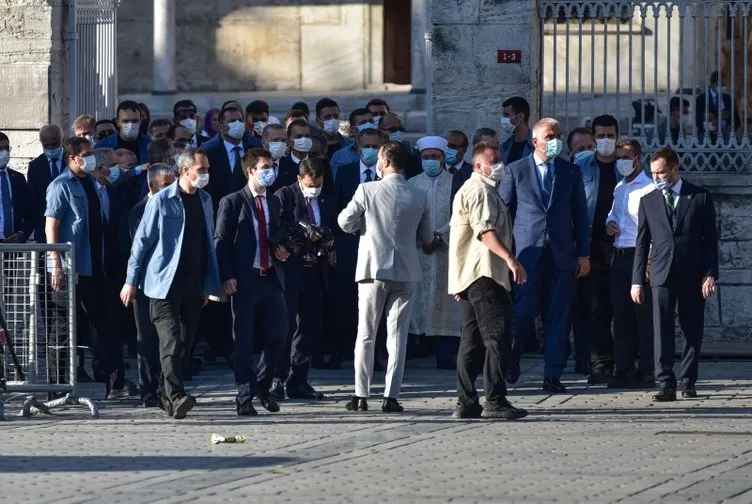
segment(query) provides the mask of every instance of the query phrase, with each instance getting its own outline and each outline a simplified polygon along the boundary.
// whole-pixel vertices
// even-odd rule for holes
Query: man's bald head
[[[52,143],[56,141],[61,144],[63,139],[63,133],[62,129],[59,125],[53,124],[49,124],[44,126],[40,129],[39,134],[40,142],[44,144],[47,143]]]

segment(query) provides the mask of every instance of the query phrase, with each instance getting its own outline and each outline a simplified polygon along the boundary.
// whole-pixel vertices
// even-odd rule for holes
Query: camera
[[[334,242],[333,233],[329,228],[321,227],[309,224],[300,220],[297,224],[283,223],[269,239],[271,247],[275,249],[279,246],[283,247],[291,254],[300,254],[305,265],[309,267],[318,263],[320,257],[325,256],[332,250]]]

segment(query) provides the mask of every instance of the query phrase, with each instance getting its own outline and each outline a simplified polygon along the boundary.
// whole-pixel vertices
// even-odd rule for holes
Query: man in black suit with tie
[[[210,162],[210,181],[205,190],[211,195],[216,209],[224,196],[241,189],[246,185],[246,179],[243,173],[242,160],[247,150],[242,141],[245,130],[244,118],[242,113],[234,108],[226,108],[221,111],[219,116],[220,134],[214,139],[203,146]]]
[[[698,368],[704,325],[705,300],[715,293],[718,274],[718,244],[714,206],[710,193],[704,189],[682,180],[679,175],[680,159],[671,148],[665,147],[651,155],[651,174],[657,189],[644,196],[640,201],[631,295],[634,302],[640,304],[644,301],[643,282],[649,269],[649,278],[653,299],[653,323],[655,342],[656,380],[659,384],[659,391],[652,399],[661,402],[676,400],[677,379],[673,371],[675,348],[675,309],[678,303],[679,323],[685,339],[680,376],[682,397],[691,398],[696,397],[695,383],[698,377]]]
[[[287,129],[287,136],[289,147],[289,153],[279,160],[278,168],[275,172],[276,178],[275,182],[270,189],[273,192],[297,182],[300,162],[307,159],[313,145],[311,128],[307,122],[301,119],[299,119],[290,123]],[[322,194],[329,195],[333,187],[333,178],[328,163],[324,167]]]
[[[288,331],[288,320],[284,294],[285,285],[283,264],[290,254],[283,246],[272,243],[280,226],[280,202],[267,190],[274,182],[271,153],[263,149],[250,149],[244,158],[242,166],[248,180],[247,186],[221,199],[216,230],[216,249],[221,281],[224,292],[230,296],[233,316],[233,335],[235,342],[234,370],[237,387],[236,408],[238,416],[255,416],[257,413],[252,404],[253,396],[257,397],[264,408],[271,412],[279,412],[279,406],[269,393],[278,355]],[[264,349],[260,359],[257,373],[252,354],[258,319],[265,337]]]
[[[63,137],[62,129],[57,125],[50,124],[42,127],[39,133],[39,137],[43,150],[42,154],[30,162],[27,174],[28,181],[34,213],[34,222],[33,239],[38,243],[46,243],[44,228],[45,221],[44,214],[46,207],[46,194],[47,188],[53,179],[57,177],[65,168],[62,155],[63,151],[62,145]]]
[[[719,75],[718,71],[713,71],[710,77],[710,84],[708,89],[708,93],[702,93],[696,98],[695,115],[697,131],[697,136],[702,140],[706,131],[710,128],[715,126],[715,124],[707,124],[720,121],[720,127],[716,131],[718,137],[723,138],[722,131],[729,131],[732,135],[740,125],[739,108],[734,106],[733,99],[728,93],[724,92],[723,82],[719,82]],[[733,118],[731,116],[733,108]]]
[[[285,297],[288,310],[289,330],[284,350],[279,356],[272,393],[277,400],[284,400],[286,387],[287,396],[293,399],[323,399],[323,395],[315,391],[308,382],[308,374],[313,347],[322,343],[324,333],[323,322],[324,302],[328,287],[329,266],[336,260],[332,248],[325,254],[310,237],[306,235],[305,244],[297,248],[285,265]],[[281,220],[287,227],[300,228],[300,222],[319,228],[333,229],[335,219],[334,210],[327,197],[322,195],[322,190],[326,161],[316,158],[310,158],[301,162],[296,182],[277,191],[276,196],[281,202]]]
[[[190,100],[180,100],[173,106],[173,123],[175,127],[181,126],[185,128],[191,136],[189,143],[188,141],[189,146],[196,148],[201,146],[210,139],[200,134],[198,123],[198,111],[194,102]]]
[[[0,132],[0,237],[0,241],[7,243],[25,243],[32,233],[35,225],[34,210],[27,181],[21,173],[8,167],[10,152],[9,137],[4,133]]]

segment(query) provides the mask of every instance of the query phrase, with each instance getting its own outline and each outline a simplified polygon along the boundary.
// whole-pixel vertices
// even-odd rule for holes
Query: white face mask
[[[254,124],[254,131],[256,135],[261,136],[265,127],[266,127],[268,123],[266,122],[260,121],[256,121]]]
[[[299,152],[307,153],[311,150],[312,146],[312,139],[307,137],[302,138],[294,139],[294,149]]]
[[[615,150],[616,139],[602,138],[604,139],[596,139],[596,149],[597,153],[605,156],[609,156],[613,154]]]
[[[121,135],[124,139],[128,140],[132,140],[137,138],[139,134],[140,127],[140,123],[136,122],[137,123],[122,123],[120,129]]]
[[[187,118],[178,123],[182,126],[188,131],[191,136],[195,135],[195,134],[197,130],[197,122],[195,119]]]
[[[92,135],[85,135],[84,138],[86,138],[93,146],[95,142],[94,136]]]
[[[516,128],[516,124],[512,123],[512,118],[502,116],[500,124],[502,132],[508,136],[511,136],[514,132]]]
[[[620,159],[616,161],[616,168],[619,173],[622,177],[626,177],[630,175],[634,172],[634,161],[626,159]]]
[[[9,161],[10,153],[6,150],[2,150],[4,151],[0,151],[0,167],[6,167]]]
[[[339,119],[330,119],[323,121],[323,130],[326,134],[331,136],[338,132],[339,128]]]
[[[503,176],[505,165],[501,162],[491,165],[491,171],[488,178],[497,182],[500,182]]]
[[[243,122],[239,120],[235,120],[228,124],[228,135],[232,138],[238,140],[242,138],[245,132],[245,126]]]
[[[287,148],[287,144],[284,142],[269,142],[269,150],[274,160],[277,160],[281,158],[285,155]]]
[[[301,191],[304,197],[309,198],[315,199],[316,198],[320,195],[322,188],[320,187],[306,187],[301,185]]]
[[[84,164],[80,167],[85,173],[89,174],[94,172],[96,168],[96,158],[94,155],[90,155],[83,158]]]
[[[196,179],[191,181],[193,187],[198,189],[202,189],[208,185],[211,176],[207,173],[203,174],[198,174]]]

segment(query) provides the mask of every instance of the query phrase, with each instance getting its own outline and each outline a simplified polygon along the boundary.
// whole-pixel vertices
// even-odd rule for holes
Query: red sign
[[[497,50],[497,63],[504,64],[521,64],[522,54],[522,50]]]

